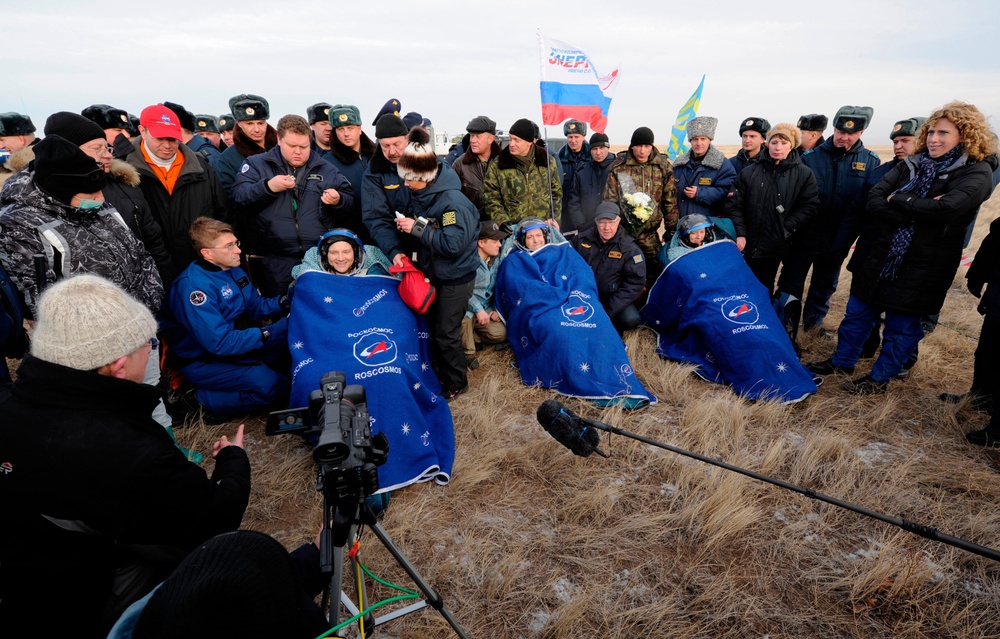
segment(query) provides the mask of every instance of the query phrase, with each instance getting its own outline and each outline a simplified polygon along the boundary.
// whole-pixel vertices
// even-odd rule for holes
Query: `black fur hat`
[[[234,129],[236,120],[232,113],[228,113],[226,114],[220,115],[218,120],[219,124],[219,132],[231,131]]]
[[[129,129],[129,120],[127,112],[121,109],[116,108],[106,104],[95,104],[84,109],[80,114],[95,123],[103,129]]]
[[[307,107],[307,119],[309,124],[312,125],[322,121],[329,121],[330,111],[332,107],[329,103],[321,102]]]
[[[237,121],[266,120],[269,118],[269,103],[263,97],[252,94],[241,94],[230,98],[228,103],[231,111]]]
[[[181,128],[193,133],[196,127],[194,114],[178,103],[165,101],[161,103],[177,115]]]
[[[219,124],[217,118],[214,116],[206,114],[199,114],[195,116],[195,132],[203,132],[220,133]]]
[[[828,125],[828,120],[827,116],[820,114],[808,114],[800,117],[797,123],[797,127],[802,131],[817,131],[822,133]]]
[[[35,132],[36,128],[31,121],[30,117],[14,112],[9,112],[5,113],[0,113],[0,135],[9,136],[27,135]]]
[[[407,136],[408,143],[397,164],[397,171],[400,177],[405,180],[425,182],[431,182],[436,178],[438,169],[438,159],[429,143],[430,139],[429,134],[422,126],[412,128]]]
[[[129,123],[128,130],[128,136],[134,138],[139,136],[140,132],[138,128],[140,123],[139,118],[133,114],[129,113],[128,116]]]
[[[752,116],[745,119],[741,124],[739,130],[740,135],[747,131],[754,131],[758,133],[762,136],[766,136],[771,127],[769,122],[763,118]]]

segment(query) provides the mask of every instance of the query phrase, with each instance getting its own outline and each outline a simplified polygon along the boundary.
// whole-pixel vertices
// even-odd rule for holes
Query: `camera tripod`
[[[329,602],[329,612],[328,617],[331,628],[335,628],[340,624],[339,613],[341,604],[356,617],[368,609],[367,595],[364,581],[360,580],[360,600],[356,606],[345,592],[340,590],[343,578],[344,550],[347,543],[355,539],[361,527],[366,526],[371,530],[422,593],[425,599],[375,618],[369,612],[359,619],[367,632],[385,623],[430,606],[441,614],[460,639],[469,639],[464,630],[446,607],[438,592],[429,585],[390,538],[365,500],[362,492],[354,503],[347,503],[336,497],[332,498],[324,492],[324,525],[320,539],[320,557],[322,574],[332,573],[330,585],[324,596],[324,602]],[[352,554],[350,558],[353,573],[359,569],[359,559]],[[333,595],[340,591],[339,599]]]

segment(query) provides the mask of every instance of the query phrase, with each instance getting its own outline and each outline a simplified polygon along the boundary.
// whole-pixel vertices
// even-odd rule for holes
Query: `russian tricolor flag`
[[[600,74],[586,53],[571,45],[539,35],[541,50],[541,82],[542,120],[544,125],[557,125],[570,118],[589,123],[593,131],[603,133],[606,129],[608,112],[620,75],[620,67],[605,75]]]

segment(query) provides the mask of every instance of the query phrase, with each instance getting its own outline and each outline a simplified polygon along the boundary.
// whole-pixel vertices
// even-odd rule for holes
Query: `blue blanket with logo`
[[[439,485],[449,483],[454,457],[454,436],[452,415],[431,365],[429,337],[423,317],[415,314],[403,303],[398,294],[398,279],[382,276],[340,276],[311,270],[300,275],[296,281],[288,326],[288,336],[293,365],[290,406],[307,406],[309,393],[318,388],[323,375],[331,371],[344,371],[347,385],[358,384],[365,388],[373,432],[385,432],[390,443],[388,461],[378,468],[380,492],[391,491],[413,483],[435,480]]]
[[[769,293],[753,274],[733,242],[722,240],[706,244],[671,261],[652,287],[647,304],[640,313],[644,322],[658,332],[657,352],[662,358],[698,365],[697,374],[706,380],[729,385],[742,396],[756,400],[775,400],[785,403],[797,403],[817,391],[810,373],[800,364],[787,333],[772,306]]]
[[[524,384],[546,387],[565,395],[634,407],[656,401],[639,380],[631,366],[622,341],[600,303],[592,270],[572,246],[565,243],[548,244],[533,252],[522,250],[512,251],[505,258],[499,271],[496,286],[497,309],[506,321],[507,332]]]

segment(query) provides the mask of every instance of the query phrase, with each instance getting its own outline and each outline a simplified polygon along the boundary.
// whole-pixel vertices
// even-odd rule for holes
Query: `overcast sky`
[[[612,143],[626,143],[637,126],[652,127],[658,144],[666,144],[676,113],[706,73],[700,114],[719,117],[718,144],[737,144],[739,122],[750,115],[794,123],[801,114],[817,112],[831,116],[843,104],[874,106],[875,115],[864,142],[883,145],[895,120],[925,114],[954,98],[977,104],[996,125],[1000,112],[1000,5],[993,0],[940,2],[872,0],[856,3],[715,0],[710,2],[605,2],[545,3],[534,1],[468,2],[264,2],[258,1],[72,2],[3,2],[4,61],[0,78],[0,111],[28,112],[40,131],[48,114],[104,102],[136,114],[146,105],[171,99],[196,113],[223,114],[232,95],[252,92],[270,100],[272,125],[283,113],[300,113],[317,101],[359,105],[367,132],[376,112],[391,96],[433,121],[436,130],[459,135],[473,115],[487,114],[504,129],[521,116],[540,122],[538,32],[584,49],[603,72],[621,64],[623,75],[610,109],[608,131]],[[551,136],[561,136],[561,127],[549,127]]]

